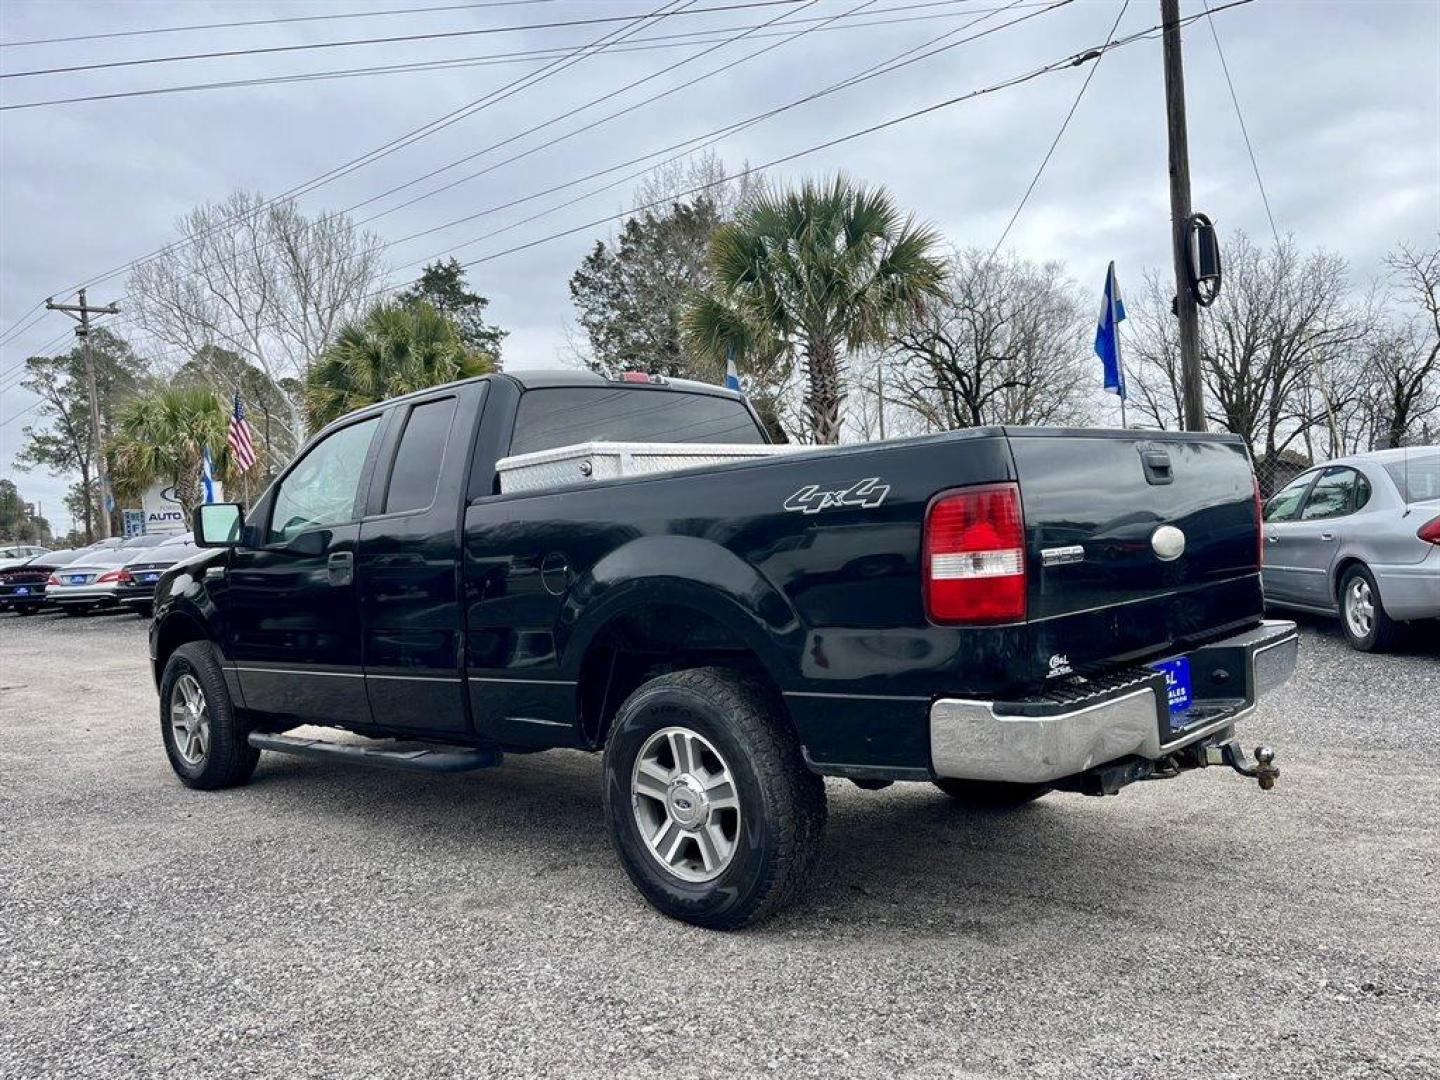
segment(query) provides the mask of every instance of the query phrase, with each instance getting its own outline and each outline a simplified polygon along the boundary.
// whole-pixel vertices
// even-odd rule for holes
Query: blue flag
[[[203,501],[207,504],[215,502],[213,464],[208,444],[202,450],[202,473],[201,477],[203,490]]]
[[[741,389],[735,358],[734,346],[727,346],[727,359],[725,381],[726,388],[737,391]]]
[[[1116,394],[1123,402],[1127,397],[1118,326],[1126,317],[1124,304],[1115,274],[1115,268],[1113,260],[1108,269],[1094,347],[1094,351],[1102,361],[1104,372],[1104,390]]]

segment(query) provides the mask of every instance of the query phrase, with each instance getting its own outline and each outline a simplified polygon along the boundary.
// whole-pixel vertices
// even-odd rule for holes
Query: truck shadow
[[[1196,861],[1177,838],[1169,840],[1113,814],[1085,814],[1103,801],[1055,794],[1034,805],[1002,814],[968,812],[928,785],[904,784],[875,794],[830,782],[830,824],[812,887],[804,901],[753,932],[847,933],[849,927],[872,933],[903,905],[905,924],[928,923],[938,932],[999,940],[1011,926],[1070,910],[1119,917],[1139,915],[1152,904],[1151,887],[1162,883]],[[569,891],[577,908],[631,906],[638,917],[650,913],[628,884],[611,848],[603,816],[598,757],[563,751],[507,759],[503,768],[457,777],[432,777],[315,763],[267,753],[246,794],[266,801],[266,819],[321,832],[361,833],[379,867],[422,848],[440,858],[474,864],[475,881],[491,878],[485,864],[504,867],[525,893],[509,900],[539,910],[561,889]],[[1112,888],[1115,879],[1128,882],[1125,891]],[[654,915],[661,925],[684,928]],[[478,893],[473,906],[486,906]]]

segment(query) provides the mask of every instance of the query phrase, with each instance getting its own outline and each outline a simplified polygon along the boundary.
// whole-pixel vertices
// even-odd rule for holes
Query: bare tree
[[[1270,462],[1300,439],[1308,445],[1316,427],[1327,433],[1332,454],[1346,449],[1337,414],[1349,401],[1340,379],[1349,355],[1367,339],[1372,323],[1371,304],[1352,298],[1346,261],[1324,250],[1301,256],[1291,240],[1264,251],[1241,233],[1228,245],[1225,286],[1218,301],[1201,316],[1202,362],[1208,418],[1224,429],[1244,436],[1258,459]],[[1177,426],[1180,383],[1178,350],[1168,292],[1155,276],[1149,275],[1141,303],[1131,313],[1136,316],[1131,348],[1132,372],[1142,410],[1161,427]]]
[[[144,330],[192,357],[217,348],[236,351],[255,364],[288,401],[290,445],[276,450],[293,452],[305,438],[306,428],[299,390],[310,367],[344,321],[358,315],[382,278],[381,243],[373,234],[362,232],[343,214],[324,214],[308,219],[290,201],[268,204],[260,194],[236,191],[224,203],[202,205],[177,222],[179,237],[160,257],[137,265],[128,284],[128,303]]]
[[[973,249],[955,253],[945,295],[929,303],[918,324],[899,333],[892,352],[897,400],[920,417],[928,429],[942,430],[988,424],[1085,424],[1093,419],[1086,387],[1093,383],[1088,334],[1092,328],[1074,285],[1057,262],[1036,264],[1011,255],[990,259],[988,252]]]
[[[1406,310],[1397,321],[1377,334],[1371,349],[1372,391],[1376,406],[1376,441],[1388,446],[1402,446],[1413,437],[1413,430],[1440,409],[1440,246],[1423,251],[1403,244],[1386,259],[1399,300]]]

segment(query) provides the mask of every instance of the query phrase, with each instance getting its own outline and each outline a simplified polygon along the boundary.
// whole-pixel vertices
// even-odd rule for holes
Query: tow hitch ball
[[[1242,775],[1256,779],[1261,790],[1272,790],[1280,773],[1279,768],[1274,765],[1275,751],[1268,746],[1257,746],[1254,752],[1254,764],[1249,763],[1238,741],[1233,739],[1218,745],[1210,745],[1205,748],[1205,761],[1207,765],[1226,765]]]

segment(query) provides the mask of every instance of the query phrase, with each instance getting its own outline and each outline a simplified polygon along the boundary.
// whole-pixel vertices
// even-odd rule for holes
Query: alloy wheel
[[[203,762],[210,747],[211,735],[208,707],[203,690],[195,677],[186,672],[175,682],[170,701],[170,722],[174,744],[177,752],[188,765],[197,766]]]
[[[687,727],[671,726],[654,732],[641,747],[632,772],[631,803],[635,819],[650,855],[667,871],[686,882],[709,882],[722,874],[732,861],[739,845],[741,815],[738,792],[731,768],[709,740]]]
[[[1375,614],[1373,595],[1368,581],[1362,576],[1357,575],[1351,582],[1346,591],[1345,602],[1345,616],[1352,635],[1358,639],[1368,638],[1374,628]]]

